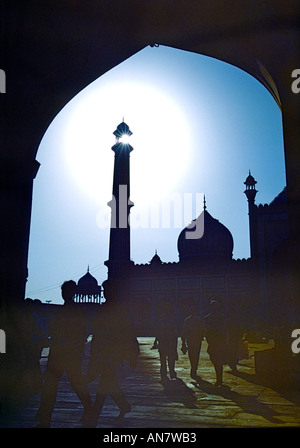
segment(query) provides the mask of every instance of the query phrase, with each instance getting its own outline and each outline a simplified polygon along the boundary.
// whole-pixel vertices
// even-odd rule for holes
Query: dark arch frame
[[[1,204],[0,217],[1,261],[0,296],[2,305],[7,308],[23,299],[27,275],[27,265],[33,182],[39,165],[35,158],[40,141],[51,121],[68,101],[91,82],[147,45],[161,44],[213,57],[236,66],[258,79],[274,97],[282,110],[287,183],[290,213],[291,239],[294,281],[290,293],[296,302],[299,289],[300,241],[300,186],[298,181],[300,172],[299,141],[299,97],[291,89],[293,70],[297,69],[299,50],[299,4],[297,0],[286,2],[267,0],[263,2],[254,0],[241,7],[239,0],[232,2],[229,10],[227,3],[214,0],[199,2],[178,0],[155,2],[141,0],[137,3],[119,0],[87,2],[83,0],[69,1],[44,1],[42,8],[39,2],[33,0],[26,2],[3,2],[2,13],[4,17],[1,48],[4,52],[1,59],[6,76],[6,93],[1,95],[3,117],[1,133]]]

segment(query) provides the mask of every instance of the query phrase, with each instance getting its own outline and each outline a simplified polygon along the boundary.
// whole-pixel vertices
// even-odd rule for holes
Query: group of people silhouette
[[[223,366],[228,363],[233,372],[237,371],[236,367],[239,359],[239,344],[242,338],[242,329],[237,319],[231,321],[229,325],[225,315],[220,312],[220,303],[215,300],[211,300],[210,305],[210,312],[203,318],[197,315],[197,309],[195,305],[191,305],[191,313],[184,321],[181,333],[181,339],[182,343],[181,350],[184,354],[188,353],[191,368],[190,373],[191,378],[196,379],[200,379],[197,373],[199,362],[202,343],[205,337],[207,343],[207,352],[214,367],[216,376],[216,386],[219,387],[223,385]],[[170,305],[166,304],[163,310],[162,315],[158,322],[157,333],[153,348],[158,348],[160,357],[160,367],[161,379],[163,383],[169,380],[167,373],[167,367],[169,371],[170,379],[176,379],[175,363],[178,358],[178,334],[180,334],[175,318],[172,313]]]
[[[81,307],[72,301],[76,291],[76,284],[72,279],[62,284],[62,296],[64,304],[54,321],[51,331],[50,348],[41,394],[40,405],[35,417],[38,422],[37,427],[45,428],[50,427],[52,414],[55,404],[59,382],[65,370],[72,387],[83,405],[83,412],[81,420],[84,427],[96,427],[97,421],[103,407],[106,396],[110,395],[120,409],[119,419],[132,409],[119,385],[116,372],[119,363],[125,360],[129,360],[130,364],[134,369],[139,353],[139,347],[129,315],[126,310],[116,299],[116,286],[114,282],[105,281],[103,285],[106,301],[101,307],[101,312],[97,313],[93,325],[93,336],[91,344],[91,356],[86,375],[82,371],[82,358],[84,351],[88,328],[88,323]],[[88,384],[96,379],[99,377],[94,404],[91,398]]]
[[[117,374],[117,367],[127,359],[134,370],[140,352],[138,343],[128,311],[117,301],[118,285],[109,279],[103,283],[105,302],[95,317],[93,323],[93,335],[91,343],[90,359],[85,373],[83,373],[82,362],[88,331],[88,321],[81,307],[73,301],[76,290],[76,281],[70,280],[63,283],[61,290],[64,303],[53,321],[49,338],[45,326],[40,333],[36,345],[36,350],[32,352],[32,361],[38,365],[43,347],[50,347],[46,369],[41,386],[40,406],[36,414],[37,427],[47,428],[51,426],[51,418],[55,405],[58,388],[61,377],[65,371],[72,388],[82,403],[83,411],[81,422],[84,427],[95,427],[107,396],[110,395],[120,410],[118,418],[122,418],[126,413],[130,412],[131,407],[120,387]],[[193,379],[199,378],[197,372],[202,342],[205,338],[208,344],[207,350],[216,373],[216,386],[222,386],[223,364],[228,363],[234,370],[238,361],[236,346],[233,338],[228,352],[228,330],[225,316],[220,313],[219,303],[213,299],[210,304],[210,313],[203,318],[197,316],[195,307],[191,307],[191,314],[184,320],[183,327],[180,332],[169,304],[165,302],[156,325],[155,345],[159,352],[161,380],[163,384],[171,380],[176,380],[175,364],[178,359],[178,340],[181,334],[181,351],[188,354],[191,367],[190,374]],[[97,380],[95,399],[93,403],[89,389],[89,383]],[[30,309],[34,311],[32,303]]]

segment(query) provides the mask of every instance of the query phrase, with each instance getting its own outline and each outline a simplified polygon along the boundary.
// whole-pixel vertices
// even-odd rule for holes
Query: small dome
[[[118,125],[116,130],[112,133],[117,137],[115,138],[120,138],[124,135],[132,136],[132,132],[130,130],[128,125],[123,121],[123,122]]]
[[[196,220],[195,220],[180,233],[177,243],[180,261],[186,261],[215,259],[215,261],[232,259],[233,245],[233,239],[229,230],[216,219],[211,216],[205,209]],[[200,232],[199,238],[193,238],[191,233],[189,236],[189,232],[196,232],[197,227]],[[203,235],[201,237],[201,230],[204,229]]]
[[[80,294],[99,294],[101,291],[101,286],[99,286],[97,281],[95,277],[92,276],[88,270],[86,274],[79,279],[77,286],[77,293]]]
[[[78,282],[78,286],[98,286],[98,283],[95,277],[93,277],[87,270],[87,272],[84,276],[80,278]]]
[[[157,253],[156,251],[155,254],[152,258],[150,262],[150,264],[162,264],[162,260],[161,259]]]
[[[254,186],[258,183],[257,182],[251,174],[250,170],[249,173],[249,174],[244,183],[247,186]]]

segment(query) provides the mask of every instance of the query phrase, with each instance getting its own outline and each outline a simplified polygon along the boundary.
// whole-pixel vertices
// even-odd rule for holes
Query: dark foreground
[[[218,388],[214,387],[215,377],[214,370],[206,352],[206,343],[203,344],[198,372],[201,378],[196,381],[189,376],[190,371],[188,357],[179,351],[179,359],[176,365],[178,378],[162,386],[159,373],[159,358],[157,350],[151,350],[153,338],[139,338],[141,352],[136,369],[132,372],[127,364],[120,369],[120,379],[122,387],[132,407],[132,411],[118,420],[118,410],[111,399],[107,399],[96,428],[106,428],[116,432],[104,431],[108,441],[129,442],[129,440],[108,440],[113,437],[120,437],[120,428],[165,428],[176,430],[184,428],[250,428],[283,427],[300,427],[300,387],[275,389],[258,381],[255,374],[254,351],[271,348],[272,344],[249,344],[249,358],[240,361],[237,373],[233,373],[227,365],[224,369],[224,387]],[[60,383],[55,409],[52,418],[51,428],[83,428],[80,419],[82,412],[82,407],[76,395],[72,390],[66,377],[63,377]],[[36,424],[34,417],[39,404],[39,393],[35,393],[26,401],[13,410],[2,404],[1,428],[33,428]],[[96,385],[94,381],[89,387],[93,399]],[[47,361],[46,357],[41,360],[43,370]]]

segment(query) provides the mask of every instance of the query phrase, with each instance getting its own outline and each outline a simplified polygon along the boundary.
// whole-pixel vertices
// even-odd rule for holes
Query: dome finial
[[[203,207],[204,212],[207,208],[206,205],[206,200],[205,195],[204,193]]]
[[[161,259],[157,253],[157,249],[155,250],[155,254],[152,258],[150,262],[151,265],[156,263],[157,264],[162,264],[162,260]]]

